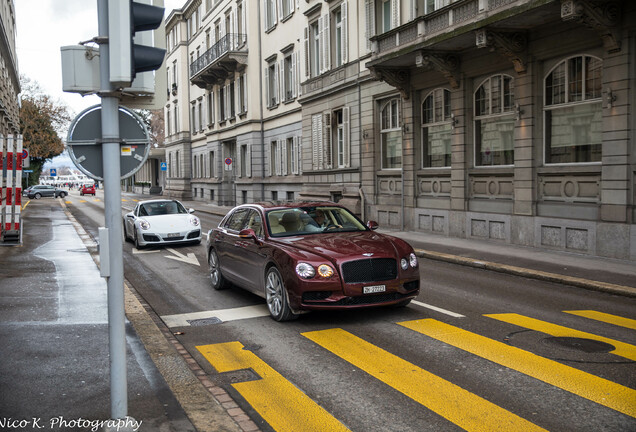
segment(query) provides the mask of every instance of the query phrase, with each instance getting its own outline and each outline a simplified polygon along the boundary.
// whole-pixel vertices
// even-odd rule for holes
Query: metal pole
[[[108,300],[110,372],[111,396],[111,418],[116,419],[125,418],[127,414],[127,381],[126,358],[125,321],[123,278],[123,256],[121,211],[119,115],[118,114],[119,100],[112,95],[109,72],[109,47],[107,43],[100,45],[100,83],[102,108],[101,112],[104,197],[105,209],[105,224],[108,231],[110,275],[107,279]],[[98,0],[99,36],[108,36],[108,0]]]

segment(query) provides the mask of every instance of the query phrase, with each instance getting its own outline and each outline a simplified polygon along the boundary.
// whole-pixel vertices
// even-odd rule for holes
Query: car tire
[[[134,245],[137,250],[140,250],[144,248],[144,246],[141,246],[138,239],[138,235],[135,228],[134,235]]]
[[[212,287],[216,290],[221,290],[229,288],[229,283],[223,276],[220,269],[220,264],[217,253],[214,249],[211,249],[208,257],[209,273]]]
[[[64,199],[66,195],[66,194],[65,192],[61,192],[59,195],[60,198]]]
[[[39,199],[43,196],[39,193],[36,193],[34,197],[36,198],[34,199]]]
[[[126,223],[124,221],[123,226],[123,232],[124,240],[125,242],[129,242],[131,241],[128,235],[126,227]]]
[[[284,285],[283,279],[280,273],[276,267],[271,267],[267,272],[265,279],[265,292],[267,305],[271,316],[274,320],[279,322],[293,320],[299,316],[294,313],[289,306],[288,295],[287,291]]]

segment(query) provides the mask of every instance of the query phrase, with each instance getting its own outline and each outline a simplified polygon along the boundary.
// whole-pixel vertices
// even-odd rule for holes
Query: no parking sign
[[[231,171],[232,169],[232,158],[228,157],[226,157],[224,163],[225,161],[225,170]]]

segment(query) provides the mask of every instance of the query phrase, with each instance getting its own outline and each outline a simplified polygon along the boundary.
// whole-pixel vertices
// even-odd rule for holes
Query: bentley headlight
[[[400,262],[401,267],[404,271],[405,270],[408,268],[408,260],[407,262],[406,258],[402,258]]]
[[[195,216],[191,216],[190,219],[190,223],[194,226],[199,226],[200,222],[199,218]]]
[[[295,270],[298,275],[299,276],[306,279],[312,278],[315,274],[315,269],[310,264],[302,262],[301,262],[299,263],[298,263]]]
[[[148,230],[150,227],[150,225],[148,221],[144,219],[140,219],[139,224],[140,228],[144,230]]]
[[[322,265],[318,266],[318,270],[317,270],[319,275],[324,278],[328,278],[332,276],[334,274],[334,270],[333,269],[330,265],[326,264],[320,264]]]
[[[409,256],[409,260],[410,266],[414,268],[417,267],[418,263],[418,260],[416,255],[412,252]]]

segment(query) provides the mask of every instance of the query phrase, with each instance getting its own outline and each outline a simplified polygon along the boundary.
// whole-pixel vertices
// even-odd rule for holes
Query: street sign
[[[225,170],[230,171],[232,170],[232,158],[228,157],[224,159],[225,166]]]
[[[57,176],[57,173],[55,168],[51,168],[53,169],[50,169],[50,176],[53,177]]]
[[[67,141],[71,158],[75,165],[85,174],[97,180],[103,180],[102,146],[102,132],[101,105],[95,105],[85,110],[74,119],[70,126]],[[120,106],[118,111],[120,135],[120,179],[128,178],[138,171],[148,158],[150,150],[148,130],[142,119],[133,112],[124,107]]]
[[[166,162],[162,162],[160,165],[160,170],[163,171],[167,171],[167,164]]]

